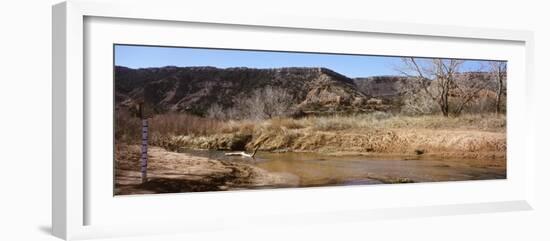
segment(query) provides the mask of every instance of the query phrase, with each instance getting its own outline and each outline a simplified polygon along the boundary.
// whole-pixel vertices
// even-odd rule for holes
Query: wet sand
[[[115,177],[115,195],[134,194],[190,192],[217,191],[229,190],[289,187],[298,186],[298,178],[292,174],[284,173],[270,172],[249,164],[213,159],[181,153],[170,152],[158,147],[149,148],[148,181],[141,184],[141,175],[139,171],[139,146],[124,146],[118,148],[115,161],[116,168]]]

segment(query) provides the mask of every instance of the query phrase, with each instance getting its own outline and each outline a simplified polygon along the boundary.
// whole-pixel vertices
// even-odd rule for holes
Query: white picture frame
[[[131,2],[123,1],[100,2],[96,1],[72,0],[53,6],[53,112],[52,223],[54,235],[64,239],[82,239],[86,238],[197,231],[248,225],[290,225],[303,222],[322,223],[376,219],[523,210],[531,210],[534,194],[534,132],[529,117],[534,114],[530,108],[533,67],[533,34],[527,31],[472,28],[464,27],[366,21],[349,19],[307,18],[257,13],[246,15],[212,15],[206,10],[188,8],[180,1]],[[519,70],[511,74],[509,115],[508,136],[509,145],[508,152],[508,179],[501,181],[414,184],[409,186],[387,185],[366,187],[302,189],[192,194],[148,195],[140,197],[117,198],[101,194],[103,187],[114,180],[107,178],[98,185],[92,172],[113,172],[90,163],[90,143],[99,141],[89,138],[90,132],[98,130],[92,123],[103,114],[94,115],[96,95],[112,95],[107,89],[103,94],[102,87],[86,82],[85,78],[92,78],[86,68],[96,69],[95,63],[107,56],[96,50],[90,61],[90,48],[96,48],[94,44],[88,45],[86,41],[101,41],[114,43],[119,40],[100,27],[110,24],[110,31],[118,30],[146,24],[151,31],[165,26],[175,28],[181,25],[205,24],[231,31],[235,29],[251,29],[251,35],[259,32],[275,35],[294,31],[306,35],[313,32],[316,36],[332,35],[335,39],[357,33],[359,37],[366,34],[424,41],[442,41],[442,46],[465,45],[461,48],[488,49],[486,55],[497,54],[499,47],[509,54],[510,68]],[[295,198],[299,200],[328,198],[340,206],[309,205],[305,202],[290,203],[283,201],[274,209],[266,209],[254,203]],[[245,200],[254,200],[252,204],[237,206],[241,211],[197,212],[201,206],[218,202],[221,197],[225,202],[238,204]],[[355,196],[394,197],[397,201],[371,198],[368,208],[360,208],[364,200],[348,201],[342,208],[342,201]],[[125,34],[126,41],[143,44],[149,41],[163,41],[176,45],[167,39],[143,39],[135,32]],[[420,199],[402,200],[405,195],[412,197],[423,195],[432,199],[437,196],[437,192],[446,196],[435,200],[424,201]],[[298,45],[291,46],[283,41],[276,48],[306,48]],[[194,210],[183,208],[179,211],[173,208],[187,204],[194,206]],[[451,192],[459,193],[470,191],[466,197],[456,198]],[[476,56],[460,49],[461,57]],[[139,218],[131,214],[140,205]],[[223,219],[232,214],[231,222]],[[487,190],[494,190],[494,195],[487,194]],[[87,29],[87,24],[97,24]],[[201,27],[198,31],[209,31]]]

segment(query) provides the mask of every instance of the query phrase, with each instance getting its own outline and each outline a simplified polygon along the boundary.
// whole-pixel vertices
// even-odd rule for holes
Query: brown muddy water
[[[198,156],[221,160],[251,164],[270,172],[284,173],[296,176],[299,180],[297,187],[357,185],[393,183],[407,183],[453,181],[480,180],[506,179],[506,166],[505,161],[489,160],[482,160],[448,159],[444,160],[428,159],[404,160],[403,157],[399,158],[384,157],[383,159],[376,159],[360,155],[340,155],[336,156],[316,153],[280,153],[258,152],[254,159],[245,157],[225,156],[223,151],[184,150],[183,152]]]

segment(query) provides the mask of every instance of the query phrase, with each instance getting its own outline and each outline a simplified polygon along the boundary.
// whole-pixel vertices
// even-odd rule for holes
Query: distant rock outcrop
[[[374,77],[359,78],[355,78],[354,81],[360,91],[366,95],[372,96],[378,98],[393,98],[400,95],[402,90],[401,86],[409,79],[407,77],[399,76],[372,76]]]

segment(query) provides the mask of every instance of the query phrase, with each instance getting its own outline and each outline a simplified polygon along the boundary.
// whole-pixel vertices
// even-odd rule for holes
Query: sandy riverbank
[[[193,192],[210,191],[236,190],[246,188],[290,187],[298,184],[297,177],[284,173],[271,173],[257,167],[244,163],[238,163],[211,159],[204,157],[192,156],[188,154],[171,152],[159,147],[153,147],[149,148],[148,182],[141,184],[139,168],[139,145],[118,145],[115,156],[116,173],[115,180],[115,195],[128,194],[161,193]]]

